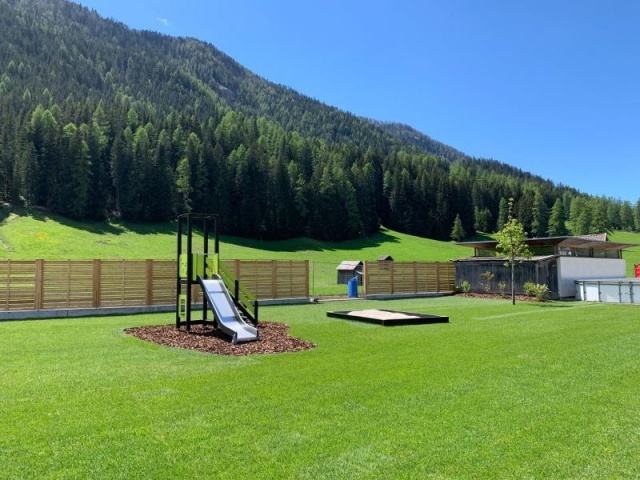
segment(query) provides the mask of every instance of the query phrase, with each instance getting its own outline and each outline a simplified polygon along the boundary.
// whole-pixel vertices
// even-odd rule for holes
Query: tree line
[[[62,106],[37,104],[20,122],[0,123],[0,201],[42,207],[71,218],[92,219],[120,218],[132,221],[166,221],[185,211],[219,212],[223,232],[270,240],[304,235],[326,240],[342,240],[376,232],[382,224],[396,230],[431,238],[448,239],[457,218],[465,233],[498,231],[505,225],[508,211],[506,198],[515,198],[514,215],[532,236],[580,234],[618,229],[635,230],[640,229],[640,203],[581,195],[569,188],[531,178],[523,180],[506,167],[483,168],[482,162],[462,159],[454,163],[425,153],[419,154],[393,149],[388,151],[337,144],[287,131],[274,122],[220,109],[203,122],[175,111],[166,116],[155,115],[152,106],[133,105],[127,102],[111,105],[69,102]]]

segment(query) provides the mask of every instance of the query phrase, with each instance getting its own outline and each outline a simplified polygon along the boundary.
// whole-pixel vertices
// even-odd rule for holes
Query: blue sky
[[[261,77],[291,87],[301,93],[360,116],[405,123],[472,156],[498,160],[584,192],[634,202],[640,199],[640,2],[634,0],[541,0],[520,2],[511,0],[196,0],[135,0],[78,0],[82,4],[135,29],[152,30],[175,36],[188,36],[209,42]]]

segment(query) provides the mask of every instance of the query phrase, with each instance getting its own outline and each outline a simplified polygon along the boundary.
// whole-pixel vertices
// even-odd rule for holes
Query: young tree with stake
[[[505,265],[511,267],[511,292],[512,304],[515,305],[515,263],[523,258],[530,258],[532,255],[526,243],[527,234],[524,230],[523,225],[516,219],[512,215],[513,204],[514,200],[510,197],[509,205],[508,221],[500,231],[496,233],[496,237],[498,244],[496,248],[498,253],[507,258]]]

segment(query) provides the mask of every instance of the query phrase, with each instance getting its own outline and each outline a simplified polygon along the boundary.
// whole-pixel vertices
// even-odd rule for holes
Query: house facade
[[[596,278],[604,279],[625,278],[626,265],[622,255],[623,250],[634,245],[608,241],[606,233],[597,235],[530,238],[526,242],[533,255],[530,259],[521,259],[515,266],[515,291],[519,294],[524,293],[524,283],[529,282],[548,285],[551,298],[560,298],[575,297],[576,293],[575,281]],[[474,256],[454,261],[456,268],[456,285],[460,286],[464,282],[469,282],[472,292],[502,293],[511,291],[511,269],[505,266],[506,259],[496,256],[497,240],[474,242],[460,242],[459,245],[466,246],[474,249]]]

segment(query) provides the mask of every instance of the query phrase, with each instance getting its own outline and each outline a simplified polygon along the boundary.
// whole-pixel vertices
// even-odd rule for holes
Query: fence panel
[[[100,307],[145,306],[146,294],[146,266],[144,261],[114,261],[106,260],[101,262],[100,281]]]
[[[259,260],[223,260],[226,266],[231,269],[238,280],[259,299],[298,298],[305,298],[309,296],[309,261]]]
[[[432,262],[434,263],[414,262],[377,261],[379,262],[365,262],[365,295],[388,294],[402,294],[431,293],[450,292],[455,290],[455,271],[452,263]]]
[[[7,260],[4,262],[0,262],[0,308],[7,310],[32,310],[36,309],[36,263],[33,261],[15,261]]]
[[[90,308],[94,306],[93,297],[94,299],[93,283],[94,261],[37,261],[35,265],[41,265],[42,273],[42,281],[40,289],[42,293],[42,298],[38,305],[38,309]]]
[[[151,285],[148,287],[151,294],[149,301],[149,305],[168,305],[176,303],[176,262],[168,260],[164,261],[156,261],[151,262]]]

